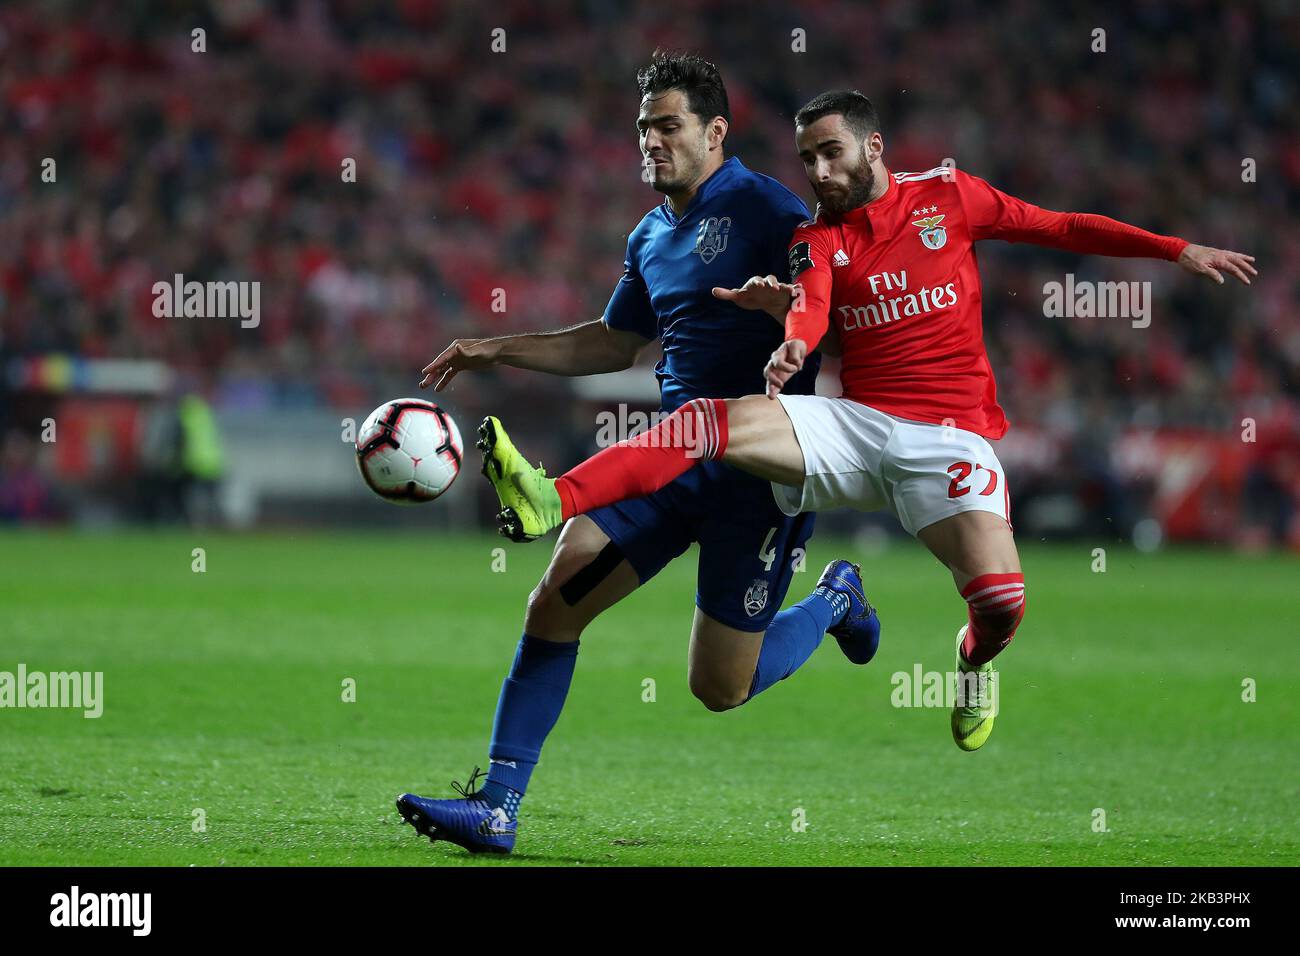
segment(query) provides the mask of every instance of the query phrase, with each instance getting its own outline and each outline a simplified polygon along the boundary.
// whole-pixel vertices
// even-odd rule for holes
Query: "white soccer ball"
[[[460,470],[462,455],[461,435],[453,419],[433,402],[412,398],[402,398],[385,403],[371,413],[359,429],[356,440],[357,462],[363,478],[372,491],[385,500],[399,504],[416,504],[431,501],[449,489]]]

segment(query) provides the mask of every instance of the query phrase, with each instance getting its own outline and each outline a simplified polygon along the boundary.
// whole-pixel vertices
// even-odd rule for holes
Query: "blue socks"
[[[523,634],[508,677],[504,680],[493,724],[488,778],[478,794],[492,806],[502,808],[512,820],[517,818],[518,810],[545,740],[561,714],[575,667],[580,642],[553,642]],[[777,614],[766,632],[747,700],[795,672],[818,647],[826,631],[841,621],[848,610],[848,597],[820,587],[801,602]]]
[[[574,672],[579,642],[553,642],[523,634],[510,673],[503,683],[494,722],[489,754],[490,760],[488,779],[479,793],[493,807],[501,807],[512,820],[517,818],[518,807],[540,755],[543,742],[559,718]]]
[[[826,588],[818,587],[812,594],[797,604],[777,614],[765,633],[748,700],[795,672],[811,655],[819,645],[826,631],[844,619],[849,609],[848,597]]]

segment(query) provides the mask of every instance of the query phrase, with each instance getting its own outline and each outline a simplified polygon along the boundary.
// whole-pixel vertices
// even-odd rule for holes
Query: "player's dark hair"
[[[841,114],[847,126],[860,140],[864,140],[874,132],[880,132],[879,115],[869,99],[858,90],[833,90],[819,94],[802,107],[795,115],[796,127],[806,127],[829,115]]]
[[[683,52],[672,52],[656,49],[649,64],[637,72],[637,83],[642,97],[661,94],[674,89],[681,90],[685,95],[689,109],[705,123],[720,115],[730,124],[731,119],[727,92],[718,68],[712,63],[695,54]]]

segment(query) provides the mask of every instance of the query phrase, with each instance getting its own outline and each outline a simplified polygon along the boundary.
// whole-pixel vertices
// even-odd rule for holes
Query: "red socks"
[[[991,660],[1010,643],[1023,616],[1025,600],[1023,573],[986,573],[973,579],[960,592],[968,604],[969,627],[962,646],[962,654],[971,665],[978,667]]]
[[[669,484],[700,461],[721,459],[726,448],[728,435],[725,401],[720,399],[696,399],[687,403],[647,431],[603,450],[556,479],[555,487],[561,498],[564,519],[616,502],[649,494]]]

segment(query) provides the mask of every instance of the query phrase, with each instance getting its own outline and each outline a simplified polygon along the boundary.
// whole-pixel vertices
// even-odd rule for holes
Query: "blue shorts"
[[[643,584],[695,542],[700,543],[696,603],[703,612],[724,625],[747,632],[764,632],[784,601],[796,564],[801,566],[816,516],[811,513],[788,517],[778,509],[769,483],[721,463],[710,461],[697,465],[677,480],[650,495],[597,509],[587,514],[621,550]]]

